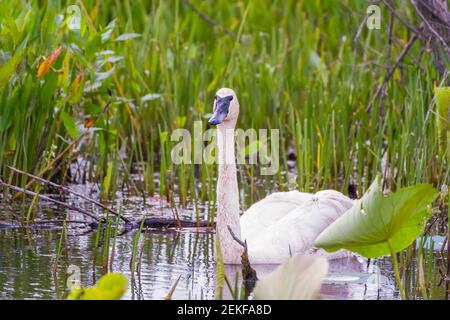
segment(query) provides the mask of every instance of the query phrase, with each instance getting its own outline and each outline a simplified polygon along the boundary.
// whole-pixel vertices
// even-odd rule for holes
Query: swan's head
[[[208,120],[211,125],[235,126],[238,117],[239,111],[239,104],[237,99],[236,94],[232,89],[226,88],[222,88],[217,91],[215,98],[212,117]]]

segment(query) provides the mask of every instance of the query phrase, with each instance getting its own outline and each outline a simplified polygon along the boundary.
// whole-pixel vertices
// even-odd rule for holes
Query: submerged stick
[[[227,227],[233,239],[240,245],[244,248],[244,250],[241,256],[242,271],[243,283],[244,281],[245,296],[248,297],[253,290],[256,284],[257,279],[258,280],[256,271],[252,268],[249,260],[248,253],[247,242],[241,240],[235,235],[230,226]]]
[[[1,180],[0,181],[0,186],[2,186],[19,192],[24,193],[30,196],[37,197],[40,199],[48,201],[59,205],[73,211],[76,211],[85,215],[95,220],[95,221],[99,221],[99,217],[91,213],[77,207],[72,206],[60,201],[51,198],[43,195],[38,194],[34,192],[15,186],[6,183]]]
[[[51,186],[55,187],[72,194],[83,199],[96,205],[108,211],[114,215],[117,216],[126,223],[132,223],[132,221],[125,217],[121,215],[112,209],[104,205],[98,201],[94,199],[90,198],[72,190],[69,188],[55,183],[37,176],[28,173],[13,167],[9,166],[7,166],[9,169],[17,173],[22,174],[40,182],[47,184]]]
[[[244,242],[237,237],[234,233],[230,226],[227,226],[228,230],[229,230],[230,234],[235,241],[244,248],[245,251],[247,251],[247,244],[245,240]]]
[[[139,226],[143,222],[144,226],[150,228],[156,228],[160,229],[167,228],[206,228],[211,226],[211,224],[204,220],[200,221],[196,221],[182,220],[170,218],[162,217],[149,217],[142,220],[138,220],[132,223],[136,226]]]

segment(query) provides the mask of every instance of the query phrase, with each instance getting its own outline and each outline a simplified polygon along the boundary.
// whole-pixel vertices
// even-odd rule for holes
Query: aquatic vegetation
[[[439,144],[439,155],[441,158],[444,154],[450,162],[450,87],[444,87],[435,89],[436,105],[437,114],[436,118],[436,122],[438,134]]]
[[[95,287],[90,288],[86,288],[74,287],[69,294],[67,299],[70,300],[120,300],[126,291],[128,287],[128,279],[124,276],[120,274],[108,273],[100,278],[97,283]]]
[[[380,184],[381,178],[377,177],[363,197],[359,200],[342,216],[320,234],[316,240],[315,245],[330,252],[342,249],[346,249],[360,254],[369,258],[375,258],[390,254],[392,258],[398,284],[403,298],[407,298],[398,273],[397,253],[411,245],[424,230],[425,224],[431,213],[431,205],[437,196],[437,192],[431,185],[421,184],[403,188],[387,195],[382,192]]]
[[[221,300],[223,296],[223,292],[224,284],[226,280],[226,276],[224,267],[224,263],[221,249],[220,245],[220,241],[219,236],[218,238],[216,234],[216,285],[215,290],[216,294],[215,297],[217,300]]]

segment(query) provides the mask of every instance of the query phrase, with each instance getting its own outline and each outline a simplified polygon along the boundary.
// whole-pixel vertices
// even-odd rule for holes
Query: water
[[[0,228],[0,299],[63,299],[66,293],[67,269],[71,265],[79,268],[82,286],[92,286],[105,270],[102,264],[102,246],[96,247],[96,231],[91,231],[83,224],[69,224],[67,245],[57,265],[57,273],[53,272],[58,243],[62,232],[60,227],[32,229],[19,227]],[[215,284],[215,264],[214,260],[215,236],[212,232],[194,232],[190,230],[180,232],[172,230],[165,232],[148,232],[141,235],[139,246],[137,262],[141,261],[140,273],[135,273],[124,299],[164,299],[178,278],[180,278],[172,299],[213,299]],[[385,258],[368,267],[365,259],[356,256],[351,258],[330,262],[330,272],[322,287],[321,293],[323,299],[395,299],[399,296],[394,289],[394,280],[391,266]],[[157,197],[146,199],[146,206],[140,197],[125,196],[115,205],[123,208],[125,216],[131,219],[141,218],[144,211],[147,215],[164,216],[173,216],[172,212],[167,204]],[[137,230],[117,236],[113,262],[109,271],[121,273],[131,280],[130,265],[133,243]],[[64,219],[67,214],[68,220],[85,220],[84,216],[45,202],[41,202],[35,206],[34,215],[43,220]],[[12,221],[28,209],[28,203],[23,207],[0,204],[0,220],[4,225]],[[98,209],[87,203],[68,195],[65,201],[76,206],[98,213]],[[240,272],[239,266],[226,266],[227,277],[234,283],[235,274]],[[257,266],[255,268],[260,278],[273,270],[275,266]],[[183,219],[195,219],[194,209],[188,208],[179,212]],[[91,193],[93,186],[72,185],[71,188],[81,192]],[[205,208],[200,207],[200,219],[206,218]],[[382,281],[373,281],[374,275],[378,280],[381,274]],[[226,289],[223,297],[231,297]]]
[[[103,267],[93,264],[95,249],[95,232],[87,235],[69,237],[66,257],[59,264],[59,271],[55,276],[52,271],[60,231],[50,230],[2,229],[0,233],[0,298],[5,299],[54,299],[63,298],[66,278],[65,271],[70,264],[80,267],[81,282],[83,286],[92,286],[101,274]],[[140,278],[136,273],[134,285],[127,292],[125,299],[164,299],[177,278],[182,276],[173,295],[173,299],[213,299],[215,286],[214,235],[210,233],[174,233],[145,234],[141,240],[145,242],[142,257],[142,268]],[[332,261],[330,273],[322,288],[322,296],[326,299],[377,299],[379,294],[377,285],[366,285],[367,279],[371,274],[363,268],[362,259],[355,258]],[[112,271],[124,274],[130,279],[130,262],[132,251],[133,234],[130,233],[117,238],[116,248]],[[380,298],[393,298],[393,279],[389,278],[390,282],[380,287]],[[259,266],[254,266],[259,277],[273,270],[275,266]],[[239,272],[239,267],[227,266],[226,269],[229,279],[234,279],[235,272]],[[97,250],[98,261],[101,261],[101,249]]]

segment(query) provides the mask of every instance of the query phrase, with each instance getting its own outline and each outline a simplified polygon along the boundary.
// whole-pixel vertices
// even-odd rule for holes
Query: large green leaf
[[[356,201],[355,205],[320,234],[316,240],[315,245],[330,252],[336,251],[343,248],[360,254],[369,258],[379,257],[391,253],[391,249],[395,252],[399,252],[411,244],[423,231],[425,221],[430,215],[431,211],[429,207],[438,193],[431,185],[421,184],[401,189],[386,196],[381,190],[379,177],[372,184],[369,189],[361,199]]]
[[[110,273],[101,277],[97,283],[96,287],[82,289],[78,287],[73,288],[68,297],[69,300],[120,300],[123,295],[126,291],[128,287],[128,281],[126,277],[120,274]]]
[[[257,282],[256,286],[253,293],[256,300],[309,300],[318,299],[322,282],[328,271],[328,262],[326,258],[318,256],[294,256],[289,258],[274,271],[267,276]]]

